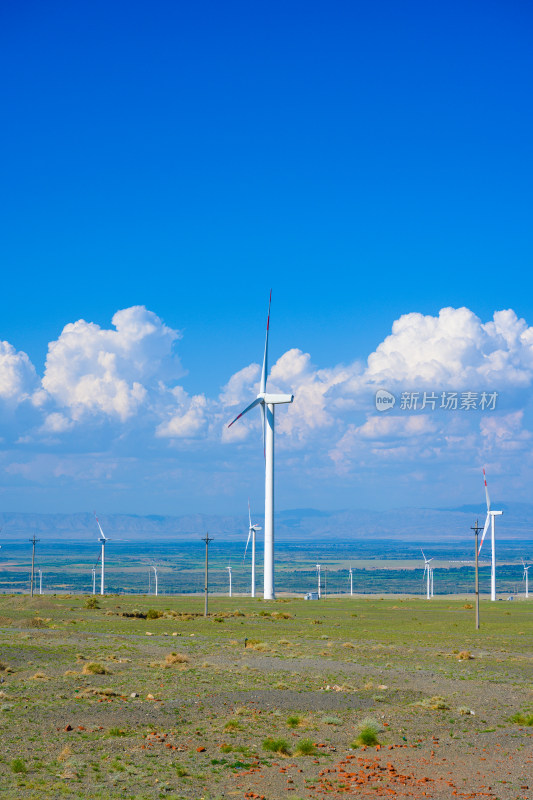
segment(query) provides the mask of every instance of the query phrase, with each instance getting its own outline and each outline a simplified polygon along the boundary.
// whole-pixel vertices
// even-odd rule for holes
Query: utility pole
[[[36,543],[41,540],[36,539],[34,533],[33,538],[29,540],[32,545],[32,558],[31,581],[31,596],[33,599],[34,591],[34,571],[35,551],[35,547]]]
[[[479,532],[481,529],[478,525],[478,520],[476,520],[475,526],[471,527],[475,534],[475,605],[476,609],[475,616],[475,627],[477,631],[480,627],[479,608],[479,581],[478,558],[478,540]]]
[[[205,594],[204,609],[204,617],[208,617],[208,549],[209,543],[214,540],[209,537],[207,532],[205,537],[201,540],[205,542],[205,571],[204,590]]]

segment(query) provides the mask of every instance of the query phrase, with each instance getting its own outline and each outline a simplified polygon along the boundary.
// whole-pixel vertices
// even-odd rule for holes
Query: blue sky
[[[0,338],[12,348],[0,363],[0,398],[4,401],[0,466],[0,501],[5,509],[54,511],[91,508],[142,513],[237,510],[249,493],[262,503],[262,468],[257,419],[240,442],[223,440],[223,420],[234,413],[223,390],[233,376],[261,358],[268,291],[273,286],[272,362],[295,350],[310,356],[304,368],[296,356],[278,366],[278,383],[309,400],[292,409],[294,424],[279,425],[278,507],[472,503],[482,460],[491,469],[502,496],[525,500],[529,490],[530,362],[532,215],[532,11],[525,3],[269,3],[53,3],[3,4],[0,18],[2,187],[0,254],[3,280]],[[431,417],[424,423],[373,423],[372,392],[385,378],[391,391],[416,388],[498,389],[501,403],[491,422]],[[473,317],[445,317],[429,332],[419,318],[407,317],[413,335],[393,338],[382,372],[368,372],[368,359],[390,335],[394,321],[416,312],[436,321],[445,307],[468,308]],[[115,312],[139,306],[148,311],[125,314],[120,344],[108,342]],[[74,349],[61,338],[64,326],[80,319],[99,327],[79,330]],[[251,369],[232,396],[245,404],[256,389]],[[526,327],[502,317],[495,333],[483,328],[501,309],[512,309]],[[125,397],[95,402],[100,379]],[[106,374],[97,354],[118,355],[122,361]],[[452,358],[457,334],[465,346],[459,361]],[[399,351],[405,364],[395,377],[390,371]],[[414,344],[426,335],[431,347],[421,355]],[[142,325],[154,327],[148,338],[137,337]]]

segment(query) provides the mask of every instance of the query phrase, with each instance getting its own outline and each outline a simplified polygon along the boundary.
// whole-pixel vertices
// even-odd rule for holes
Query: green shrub
[[[288,742],[282,738],[275,739],[271,737],[267,737],[263,742],[263,749],[270,752],[287,755],[290,755],[290,751]]]
[[[306,756],[315,754],[315,748],[313,743],[311,739],[306,738],[299,741],[296,747],[295,753],[298,755],[302,755]]]
[[[361,729],[361,730],[354,744],[357,746],[365,745],[366,746],[371,746],[379,744],[376,732],[372,727],[366,726]]]
[[[297,728],[301,721],[301,718],[296,715],[292,715],[287,718],[287,725],[291,728]]]
[[[159,611],[155,609],[149,609],[146,615],[146,618],[152,620],[158,619],[163,616],[162,612]]]
[[[98,609],[100,608],[97,597],[95,596],[89,596],[85,601],[85,608],[90,609]]]
[[[27,770],[24,760],[21,758],[14,758],[11,763],[11,768],[12,772],[16,773],[25,774]]]
[[[188,775],[189,774],[185,768],[178,764],[179,765],[175,765],[175,770],[178,777],[184,777]]]
[[[334,716],[327,716],[322,719],[322,723],[324,724],[333,725],[341,725],[343,721],[339,718]]]
[[[110,674],[106,667],[97,662],[92,662],[85,665],[82,670],[83,674],[94,674],[92,675]]]
[[[510,721],[521,725],[528,726],[533,726],[533,713],[518,712],[511,717]]]

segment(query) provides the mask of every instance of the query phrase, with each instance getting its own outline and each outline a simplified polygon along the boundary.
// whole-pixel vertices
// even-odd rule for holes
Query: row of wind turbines
[[[268,368],[268,353],[272,289],[269,298],[265,342],[259,392],[255,399],[228,424],[229,428],[255,407],[259,406],[261,412],[265,466],[264,552],[264,579],[263,596],[265,600],[275,599],[274,562],[274,450],[275,410],[277,405],[290,404],[294,401],[294,394],[276,394],[267,391]],[[503,511],[491,509],[485,470],[483,470],[487,510],[485,523],[479,548],[480,552],[489,527],[491,528],[491,600],[496,601],[495,517],[502,515]],[[251,566],[251,597],[256,597],[256,534],[262,529],[258,524],[252,524],[250,506],[248,502],[249,520],[248,537],[245,550],[245,556],[251,539],[252,543]],[[96,520],[100,534],[101,552],[93,570],[93,593],[96,588],[96,570],[99,560],[101,564],[100,593],[104,595],[105,583],[105,545],[108,540],[95,514]],[[430,565],[433,559],[428,559],[422,552],[424,559],[424,577],[426,581],[426,595],[429,600],[434,595],[434,582],[433,569]],[[526,596],[528,596],[528,568],[523,561],[526,586]],[[228,570],[230,597],[232,594],[232,572],[230,564]],[[353,574],[350,566],[350,593],[353,594]],[[156,589],[157,595],[157,568],[153,565]],[[319,591],[320,595],[320,570],[317,564]]]

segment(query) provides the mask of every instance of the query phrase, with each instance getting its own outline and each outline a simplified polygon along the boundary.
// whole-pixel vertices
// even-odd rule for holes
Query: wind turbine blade
[[[93,512],[99,529],[102,536],[105,540],[107,538],[104,533],[99,522],[96,512]]]
[[[487,512],[491,511],[490,510],[490,500],[487,483],[485,471],[484,467],[483,470],[484,483],[486,498]]]
[[[272,288],[270,291],[268,312],[266,333],[265,344],[264,356],[262,368],[260,390],[261,394],[266,392],[266,383],[268,368],[268,344],[269,330],[270,312],[271,304]]]
[[[248,501],[249,519],[249,529],[250,531],[252,527],[251,518],[250,501],[248,497]]]
[[[247,543],[246,541],[246,543],[245,552],[243,557],[243,561],[245,560],[246,556],[247,549],[250,539],[252,531],[251,526],[248,533]]]
[[[487,515],[480,544],[478,550],[478,556],[480,552],[483,544],[483,542],[485,537],[490,523],[490,515],[488,512]]]
[[[258,397],[235,418],[232,422],[228,424],[228,428],[230,427],[253,408],[264,401]]]
[[[427,560],[423,551],[421,547],[421,551],[425,562],[427,563]]]

